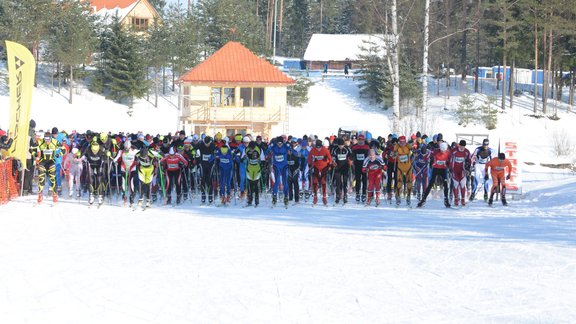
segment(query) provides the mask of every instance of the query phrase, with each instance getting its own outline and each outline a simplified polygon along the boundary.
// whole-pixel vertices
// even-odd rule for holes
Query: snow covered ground
[[[388,207],[366,209],[353,204],[345,208],[304,206],[270,209],[265,201],[258,209],[201,207],[198,201],[174,208],[156,206],[146,211],[134,211],[114,205],[88,209],[86,201],[63,200],[55,206],[32,206],[33,197],[25,197],[0,208],[0,323],[360,323],[445,322],[567,323],[576,321],[576,218],[575,213],[576,177],[535,167],[532,173],[556,180],[534,180],[528,182],[529,191],[524,201],[512,201],[509,207],[488,208],[483,202],[475,202],[465,209],[445,210],[438,199],[432,201],[422,210]]]
[[[569,171],[542,167],[538,163],[570,160],[552,156],[550,136],[555,130],[566,129],[569,138],[576,139],[574,113],[560,113],[560,122],[536,120],[524,116],[520,109],[530,110],[530,97],[520,97],[519,109],[502,115],[498,129],[490,133],[491,139],[517,137],[526,161],[535,162],[534,166],[523,165],[524,198],[511,201],[509,207],[489,208],[479,200],[462,209],[445,209],[435,193],[423,210],[391,207],[365,208],[353,203],[345,207],[313,207],[307,205],[270,209],[268,197],[257,210],[233,205],[227,208],[204,207],[196,200],[174,208],[157,205],[146,211],[123,209],[116,200],[98,209],[87,207],[86,201],[63,199],[55,206],[33,206],[34,197],[22,197],[0,208],[0,323],[426,323],[576,323],[576,201],[576,175]],[[35,92],[33,112],[40,128],[99,129],[158,132],[174,131],[176,111],[167,101],[158,109],[141,100],[136,106],[134,118],[127,117],[125,108],[84,90],[71,107],[63,96],[53,95],[44,87]],[[311,89],[309,104],[291,110],[290,131],[297,136],[312,133],[328,136],[342,126],[355,126],[370,130],[375,136],[390,133],[387,112],[359,98],[353,80],[332,78],[318,83]],[[458,88],[444,110],[444,97],[430,97],[433,132],[442,131],[449,140],[457,132],[488,132],[480,126],[462,128],[455,124],[451,109],[457,105]],[[0,94],[0,127],[6,122],[7,93]]]

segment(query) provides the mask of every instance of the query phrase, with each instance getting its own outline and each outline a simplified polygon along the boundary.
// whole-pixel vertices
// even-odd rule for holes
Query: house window
[[[235,107],[236,103],[235,102],[235,88],[211,88],[212,97],[211,95],[212,100],[211,105],[213,107]]]
[[[264,107],[264,88],[241,88],[240,91],[241,102],[243,107]]]
[[[148,29],[148,25],[149,19],[145,18],[140,18],[132,17],[132,26],[134,30],[139,31],[143,31]]]

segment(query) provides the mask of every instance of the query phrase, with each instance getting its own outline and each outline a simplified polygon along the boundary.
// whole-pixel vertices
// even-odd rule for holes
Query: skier
[[[304,198],[306,202],[310,197],[310,179],[309,166],[307,162],[311,147],[308,143],[308,138],[305,134],[300,144],[300,150],[299,154],[301,158],[299,163],[301,168],[301,177],[299,186],[300,198]]]
[[[362,172],[362,167],[364,162],[368,155],[370,148],[365,142],[365,135],[361,134],[357,136],[358,143],[352,146],[351,150],[353,155],[354,177],[355,182],[356,202],[366,202],[366,194],[367,178],[366,174]],[[359,195],[362,193],[362,196]]]
[[[470,153],[468,149],[466,149],[466,140],[461,140],[458,144],[456,148],[452,150],[450,161],[450,172],[452,180],[454,200],[454,205],[458,206],[460,200],[461,205],[465,207],[466,179],[466,173],[467,169],[469,169],[471,161]]]
[[[184,142],[183,150],[179,152],[186,160],[188,162],[188,166],[183,169],[183,179],[181,182],[182,191],[184,200],[187,200],[191,192],[195,192],[196,188],[196,176],[195,178],[196,170],[195,162],[196,154],[196,150],[192,148],[193,138],[187,137]]]
[[[289,201],[288,184],[288,163],[287,165],[288,156],[287,158],[288,153],[291,149],[288,145],[284,143],[284,139],[281,135],[275,139],[277,140],[268,148],[268,154],[271,154],[272,161],[273,175],[275,180],[273,187],[272,203],[275,205],[277,201],[277,198],[280,181],[282,181],[284,196],[284,203],[286,207]]]
[[[220,189],[221,205],[225,205],[225,204],[230,202],[231,198],[231,191],[232,177],[234,169],[234,163],[235,155],[233,155],[229,147],[225,143],[221,148],[217,150],[215,154],[215,158],[218,164],[220,179],[219,178]]]
[[[241,159],[251,140],[249,136],[244,136],[240,145],[239,145],[234,153],[235,157],[236,164],[238,165],[237,180],[239,182],[240,198],[243,200],[246,194],[246,169],[247,165],[246,161]]]
[[[474,200],[476,195],[479,188],[480,183],[484,180],[483,184],[484,192],[484,200],[487,201],[488,199],[489,183],[489,179],[490,178],[486,179],[485,165],[491,160],[494,153],[493,149],[489,148],[489,140],[484,138],[482,145],[476,148],[472,154],[471,160],[472,166],[474,170],[474,178],[472,183],[472,187],[471,194],[469,200],[472,201]]]
[[[131,142],[129,138],[127,138],[123,145],[124,145],[124,150],[120,151],[114,159],[113,162],[117,169],[117,165],[120,160],[120,173],[122,180],[122,189],[123,187],[122,198],[125,205],[127,198],[127,194],[129,194],[129,202],[131,207],[134,202],[135,192],[138,191],[138,185],[139,185],[137,169],[135,163],[135,157],[138,152],[136,148]]]
[[[383,170],[385,170],[386,166],[381,156],[376,154],[376,150],[371,149],[368,156],[363,163],[362,172],[368,174],[368,194],[366,204],[366,206],[371,205],[370,204],[375,192],[375,203],[377,207],[380,202],[380,194]]]
[[[154,174],[156,169],[155,165],[157,162],[157,156],[153,152],[149,150],[147,146],[143,146],[135,156],[135,163],[137,167],[138,176],[140,185],[139,188],[139,198],[138,205],[142,205],[145,197],[146,199],[146,203],[145,207],[147,208],[151,206],[151,186]]]
[[[426,145],[422,145],[418,152],[419,152],[414,161],[413,168],[414,166],[415,188],[416,192],[417,200],[420,201],[422,194],[426,189],[428,185],[429,167],[431,156],[431,152],[428,150]]]
[[[318,200],[318,192],[319,182],[321,186],[323,198],[322,199],[324,205],[327,205],[327,200],[326,179],[328,171],[332,163],[332,158],[327,148],[323,144],[322,140],[317,140],[315,144],[315,148],[310,151],[308,158],[308,163],[311,169],[313,169],[313,204],[317,204]]]
[[[103,147],[99,145],[95,137],[90,145],[90,149],[86,151],[83,157],[86,161],[88,166],[89,188],[90,188],[89,199],[89,204],[93,205],[96,196],[98,199],[98,205],[103,204],[104,182],[103,177],[104,179],[105,164],[108,157],[110,157],[110,152],[106,152]]]
[[[298,144],[297,139],[293,137],[290,141],[291,146],[292,150],[288,152],[288,178],[289,196],[289,200],[298,203],[300,196],[299,184],[301,175],[300,176],[301,160],[302,160],[301,153],[301,148]]]
[[[398,139],[395,134],[391,134],[393,135],[389,136],[390,140],[387,143],[386,147],[384,151],[387,173],[387,181],[386,185],[387,199],[390,204],[392,200],[392,189],[395,187],[397,163],[397,153],[394,149]]]
[[[425,203],[428,196],[437,178],[441,178],[442,180],[444,195],[444,203],[447,208],[451,207],[449,202],[448,195],[449,181],[447,177],[447,168],[450,162],[451,153],[448,149],[448,144],[445,142],[441,142],[438,149],[434,149],[432,153],[433,157],[432,174],[430,182],[426,189],[422,198],[416,207],[422,207]]]
[[[251,205],[253,200],[256,208],[259,203],[259,183],[261,176],[261,167],[260,162],[265,159],[263,152],[257,144],[253,141],[249,143],[247,150],[246,149],[242,158],[247,161],[246,173],[246,177],[248,181],[248,193],[247,206]]]
[[[353,154],[351,149],[344,145],[344,139],[338,137],[335,141],[337,146],[331,153],[333,161],[334,175],[335,180],[336,192],[335,203],[338,204],[342,198],[344,204],[348,203],[347,202],[348,184],[348,179],[350,175],[350,169],[352,165]]]
[[[177,196],[176,200],[176,204],[181,204],[181,186],[182,170],[188,166],[188,162],[180,153],[176,153],[174,147],[170,147],[169,154],[160,160],[160,163],[164,170],[166,175],[166,204],[171,204],[171,195],[173,186],[175,186]]]
[[[204,203],[206,202],[206,197],[208,194],[208,202],[210,205],[213,201],[214,188],[213,187],[212,178],[217,171],[215,169],[215,159],[214,155],[216,148],[212,142],[212,138],[210,136],[206,136],[203,141],[203,144],[200,144],[197,148],[197,163],[199,170],[201,178],[200,191],[201,189],[201,202]]]
[[[77,197],[81,197],[81,189],[80,176],[82,172],[83,165],[81,156],[78,148],[74,147],[71,152],[65,155],[63,162],[63,166],[64,172],[68,180],[69,193],[69,197],[72,197],[74,192],[74,183],[76,183],[76,187]]]
[[[412,189],[412,150],[407,144],[405,136],[400,136],[397,143],[394,147],[394,153],[396,160],[396,190],[395,194],[396,198],[396,205],[400,205],[401,201],[401,194],[403,189],[405,189],[406,195],[406,201],[407,205],[410,205],[410,201]]]
[[[493,159],[486,164],[485,169],[486,174],[485,179],[487,182],[488,174],[488,170],[490,169],[493,182],[489,199],[487,204],[492,205],[495,192],[500,192],[502,205],[506,206],[507,202],[505,197],[506,191],[505,181],[510,179],[512,170],[512,166],[509,160],[506,159],[505,153],[499,153],[497,159]]]
[[[52,196],[53,194],[53,202],[57,202],[58,198],[55,188],[56,184],[56,171],[55,158],[61,154],[61,147],[57,140],[53,138],[51,132],[46,132],[43,139],[36,143],[31,149],[32,152],[38,155],[38,163],[37,167],[38,171],[38,203],[41,203],[43,199],[43,191],[46,180],[46,174],[47,172],[50,181]]]

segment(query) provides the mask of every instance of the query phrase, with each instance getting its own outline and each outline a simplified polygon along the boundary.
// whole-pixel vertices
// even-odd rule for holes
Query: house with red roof
[[[287,87],[296,82],[264,59],[259,57],[238,42],[229,42],[211,56],[180,77],[179,82],[181,88],[180,94],[181,114],[180,118],[181,126],[197,134],[203,133],[212,134],[219,132],[228,136],[236,134],[260,134],[266,137],[271,136],[272,126],[285,126],[288,119],[287,100]]]
[[[119,17],[120,21],[124,26],[129,27],[138,32],[144,32],[151,26],[153,26],[155,20],[160,19],[160,15],[148,0],[90,0],[90,5],[92,13],[99,16],[110,18],[115,16]]]

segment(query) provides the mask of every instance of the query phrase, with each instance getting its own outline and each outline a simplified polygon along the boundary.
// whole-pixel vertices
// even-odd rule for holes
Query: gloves
[[[107,157],[111,157],[111,152],[109,151],[107,151],[106,154]]]
[[[366,168],[362,168],[362,173],[366,173]]]
[[[115,138],[111,139],[111,141],[112,145],[117,145],[117,142]]]
[[[510,180],[510,175],[509,173],[506,177],[506,180]]]
[[[332,163],[333,168],[334,167],[338,166],[337,165],[337,164],[334,160]]]
[[[489,176],[486,174],[484,178],[485,181],[488,181],[489,180]]]

